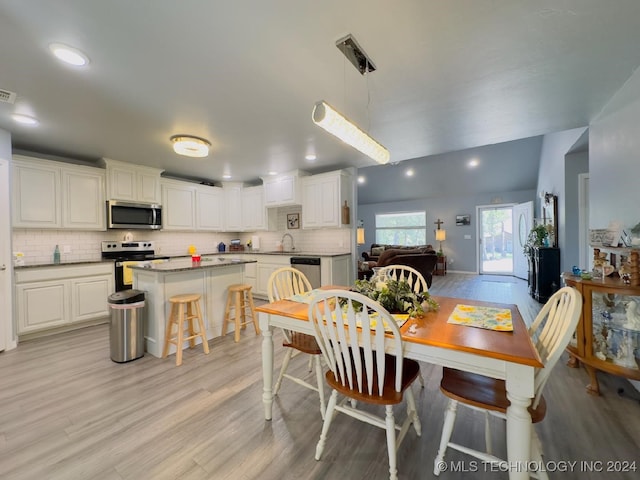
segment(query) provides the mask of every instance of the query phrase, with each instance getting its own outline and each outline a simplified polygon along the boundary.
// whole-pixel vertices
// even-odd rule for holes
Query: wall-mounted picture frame
[[[290,229],[298,229],[300,228],[299,219],[299,213],[294,213],[290,214],[287,214],[287,228]]]
[[[463,214],[459,215],[456,215],[456,226],[465,226],[470,225],[470,214]]]

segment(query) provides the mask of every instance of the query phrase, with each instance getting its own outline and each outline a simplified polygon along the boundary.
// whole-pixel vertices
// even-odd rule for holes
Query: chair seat
[[[314,336],[298,332],[291,331],[289,333],[291,342],[284,341],[282,346],[286,347],[293,348],[307,354],[316,355],[320,355],[322,352]]]
[[[367,393],[366,373],[363,379],[363,392],[358,392],[356,383],[355,389],[351,389],[349,385],[343,386],[335,377],[332,371],[326,372],[326,378],[328,385],[340,393],[356,400],[371,404],[384,405],[392,405],[401,403],[403,398],[403,393],[419,375],[420,368],[418,362],[410,359],[403,359],[403,375],[400,393],[395,391],[395,385],[396,357],[392,355],[385,355],[385,376],[382,396],[377,395],[378,385],[375,378],[373,384],[373,396]],[[354,370],[353,378],[355,382],[356,375]],[[377,370],[374,365],[372,371]]]
[[[448,397],[465,404],[488,410],[505,413],[510,404],[506,394],[506,386],[504,380],[495,379],[481,375],[449,368],[443,368],[443,375],[440,386],[441,392]],[[543,395],[536,409],[529,408],[533,423],[537,423],[545,417],[546,411],[546,403]]]

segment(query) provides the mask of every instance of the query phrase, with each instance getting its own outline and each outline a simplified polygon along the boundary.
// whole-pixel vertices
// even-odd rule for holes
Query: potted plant
[[[438,303],[430,296],[429,292],[415,293],[406,281],[399,281],[391,279],[385,279],[375,278],[371,280],[356,280],[353,290],[366,296],[380,303],[385,309],[391,313],[406,313],[411,315],[418,316],[422,314],[426,311],[437,310],[439,307]]]
[[[527,241],[524,247],[524,255],[530,256],[532,248],[538,246],[545,246],[545,239],[548,238],[549,234],[547,227],[545,225],[539,224],[532,228],[528,236]]]

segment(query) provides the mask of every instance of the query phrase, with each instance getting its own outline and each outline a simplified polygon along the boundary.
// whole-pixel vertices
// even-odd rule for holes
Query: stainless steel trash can
[[[144,331],[145,315],[145,292],[137,290],[127,290],[111,294],[108,298],[108,303],[111,310],[110,335],[110,353],[112,361],[122,363],[134,360],[143,356],[145,343]]]

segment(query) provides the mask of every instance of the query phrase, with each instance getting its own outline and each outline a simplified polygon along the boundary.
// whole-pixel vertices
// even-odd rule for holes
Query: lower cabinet
[[[96,264],[35,267],[15,270],[16,288],[16,322],[18,335],[29,334],[57,327],[69,327],[83,322],[108,319],[110,315],[107,299],[114,290],[113,263],[97,263]]]
[[[268,280],[273,272],[278,269],[286,266],[290,266],[290,256],[265,255],[257,257],[256,280],[255,294],[266,299],[268,296]]]

